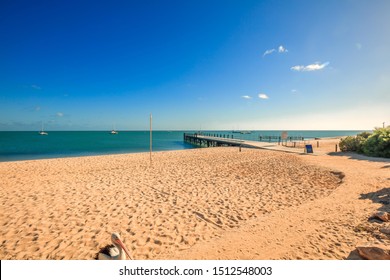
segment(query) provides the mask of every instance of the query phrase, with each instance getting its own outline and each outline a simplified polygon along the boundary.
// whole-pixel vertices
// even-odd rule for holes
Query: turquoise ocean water
[[[117,135],[112,135],[107,131],[48,131],[48,135],[40,135],[35,131],[24,132],[0,132],[0,161],[8,161],[67,157],[99,155],[129,153],[148,152],[150,139],[149,136],[149,131],[119,131]],[[183,141],[183,134],[195,131],[153,131],[153,151],[161,151],[191,149],[195,147]],[[362,131],[288,131],[288,136],[300,136],[309,139],[317,137],[330,137],[351,135],[355,135]],[[232,133],[232,131],[201,131],[205,133],[217,134],[227,137],[239,138],[249,140],[258,140],[260,136],[279,136],[282,131],[253,131],[249,134]]]

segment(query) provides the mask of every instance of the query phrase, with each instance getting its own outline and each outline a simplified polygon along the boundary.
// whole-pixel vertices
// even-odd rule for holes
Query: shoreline
[[[47,160],[57,159],[76,158],[93,157],[110,156],[120,155],[141,154],[148,154],[151,152],[147,151],[137,151],[135,152],[126,152],[114,153],[92,154],[87,154],[83,155],[79,154],[62,156],[42,157],[29,159],[16,159],[4,160],[0,160],[0,163],[5,162],[17,162],[24,161]],[[194,147],[188,148],[168,150],[160,150],[152,151],[153,155],[155,153],[175,151],[182,151],[196,149],[203,149],[207,147],[192,146]],[[320,141],[339,140],[347,136],[341,136],[339,137],[326,137],[318,139],[313,139],[305,140],[305,142]],[[278,142],[271,142],[271,144],[275,144]],[[327,144],[327,142],[320,142],[323,144]],[[287,143],[291,144],[295,141],[290,141],[292,142]],[[257,142],[262,143],[258,141],[253,141],[256,143]],[[293,147],[286,146],[286,147],[291,148]],[[265,142],[263,143],[267,143],[269,142]]]
[[[144,152],[149,152],[149,132],[145,131],[132,131],[121,133],[114,137],[104,131],[59,131],[46,136],[42,136],[32,132],[0,132],[0,162],[43,159],[60,158],[117,154],[122,154]],[[153,138],[153,149],[157,151],[178,150],[184,150],[193,148],[189,144],[183,142],[183,135],[184,131],[155,131],[156,135]],[[249,141],[257,141],[260,133],[272,135],[280,133],[276,131],[254,131],[253,134],[245,135],[239,137]],[[331,135],[337,131],[308,131],[306,134],[302,132],[308,140],[315,137],[321,137],[321,135]],[[230,131],[214,131],[218,134],[222,134],[233,135]],[[359,131],[343,131],[348,135]],[[97,143],[91,143],[92,138]],[[213,133],[213,131],[204,133]]]
[[[135,154],[136,155],[141,154],[145,154],[149,155],[150,151],[145,151],[143,152],[122,153],[98,154],[94,155],[76,155],[72,156],[56,157],[41,158],[31,159],[10,160],[6,161],[1,161],[0,159],[0,165],[1,163],[20,162],[41,161],[50,160],[67,159],[71,159],[86,158],[90,157],[94,158],[95,157],[100,157],[121,156],[131,155]],[[157,150],[152,152],[152,155],[156,153],[172,152],[183,151],[189,150],[198,149],[198,147],[193,147],[195,148],[189,148],[178,150]]]
[[[0,162],[0,173],[4,179],[0,199],[0,229],[0,259],[92,259],[98,250],[109,242],[110,232],[119,231],[125,243],[136,259],[345,259],[356,246],[369,242],[373,244],[390,245],[389,239],[380,242],[373,237],[380,235],[368,221],[372,211],[378,209],[378,203],[359,197],[388,190],[388,178],[385,167],[390,165],[390,160],[376,161],[352,159],[343,155],[299,155],[267,150],[243,149],[240,153],[236,147],[214,148],[153,152],[153,163],[149,165],[149,153],[145,153],[9,162]],[[340,178],[340,172],[344,173],[346,178]]]

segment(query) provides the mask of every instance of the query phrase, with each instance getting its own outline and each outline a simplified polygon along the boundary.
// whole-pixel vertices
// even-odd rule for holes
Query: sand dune
[[[384,191],[385,199],[389,199],[389,169],[381,168],[390,162],[373,162],[340,156],[306,156],[263,150],[228,148],[210,148],[181,151],[159,152],[153,154],[153,165],[149,164],[149,154],[138,154],[86,157],[0,163],[0,259],[92,259],[100,248],[109,242],[111,232],[118,231],[135,259],[345,259],[354,247],[363,243],[378,243],[389,246],[389,239],[374,228],[381,226],[367,222],[371,212],[378,209],[378,203],[369,199],[360,199],[362,195]]]

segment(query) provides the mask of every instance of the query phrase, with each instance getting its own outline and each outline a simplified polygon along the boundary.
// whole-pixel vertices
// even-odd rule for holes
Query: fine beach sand
[[[150,167],[149,153],[11,162],[0,162],[0,259],[93,259],[100,248],[111,242],[110,237],[111,232],[118,231],[135,259],[342,259],[353,258],[353,251],[358,246],[373,245],[390,249],[390,237],[379,230],[386,225],[368,219],[374,211],[390,211],[390,160],[343,153],[333,153],[338,139],[320,140],[320,149],[313,146],[318,155],[304,155],[256,149],[242,149],[225,147],[153,153],[153,163]]]

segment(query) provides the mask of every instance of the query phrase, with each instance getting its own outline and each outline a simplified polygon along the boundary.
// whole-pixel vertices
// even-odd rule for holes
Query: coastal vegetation
[[[355,136],[349,136],[340,140],[340,150],[344,152],[350,151],[364,154],[368,156],[381,157],[390,158],[390,125],[385,128],[377,128],[371,133],[367,132],[363,132]]]

